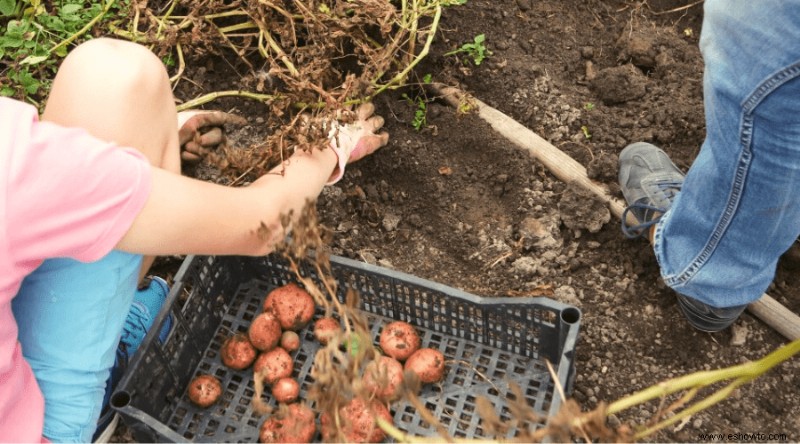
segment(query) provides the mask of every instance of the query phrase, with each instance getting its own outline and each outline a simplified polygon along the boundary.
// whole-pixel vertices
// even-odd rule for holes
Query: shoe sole
[[[111,421],[106,428],[97,438],[93,443],[107,443],[111,442],[111,439],[116,429],[120,419],[119,414],[115,414]]]
[[[677,299],[678,305],[688,322],[697,330],[708,333],[715,333],[724,330],[735,322],[740,316],[744,310],[744,306],[739,309],[730,309],[730,317],[722,318],[711,313],[709,307],[703,307],[705,313],[700,312],[701,308],[697,305],[703,306],[706,305],[699,302],[693,302],[687,299],[687,297],[678,294]]]

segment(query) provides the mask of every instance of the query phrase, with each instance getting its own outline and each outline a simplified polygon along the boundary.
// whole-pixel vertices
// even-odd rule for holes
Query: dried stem
[[[265,103],[269,103],[275,100],[281,99],[284,97],[277,95],[261,94],[245,91],[233,90],[235,91],[220,91],[209,93],[186,102],[177,106],[177,110],[180,112],[185,110],[195,108],[222,97],[242,97],[257,100]]]

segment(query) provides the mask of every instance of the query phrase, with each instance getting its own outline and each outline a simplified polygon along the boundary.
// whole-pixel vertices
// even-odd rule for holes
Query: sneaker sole
[[[97,438],[93,443],[107,443],[111,442],[111,438],[116,430],[120,418],[119,414],[115,413],[113,418],[106,428]]]

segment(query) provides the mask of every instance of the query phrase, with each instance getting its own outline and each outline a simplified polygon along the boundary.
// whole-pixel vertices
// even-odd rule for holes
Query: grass
[[[479,34],[474,37],[472,42],[463,44],[463,45],[455,50],[445,53],[446,56],[453,55],[464,54],[468,56],[467,61],[471,60],[476,66],[481,64],[487,57],[492,55],[491,51],[488,50],[485,45],[485,34]]]
[[[11,0],[0,0],[0,95],[20,99],[39,106],[49,90],[58,65],[71,46],[92,37],[91,31],[102,27],[109,22],[121,20],[128,16],[128,0],[117,1],[89,2],[74,0],[65,0],[46,5],[40,0],[15,1]]]

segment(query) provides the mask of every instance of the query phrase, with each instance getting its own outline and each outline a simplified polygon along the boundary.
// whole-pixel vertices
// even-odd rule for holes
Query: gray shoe
[[[621,190],[628,205],[622,216],[622,231],[628,238],[635,238],[645,235],[650,227],[659,221],[660,216],[670,208],[675,197],[680,191],[684,179],[684,175],[661,149],[649,143],[638,142],[627,146],[619,155],[620,168],[619,173],[619,179]],[[628,212],[633,213],[640,223],[634,226],[627,226],[626,221]]]
[[[645,235],[649,230],[671,206],[682,186],[684,175],[662,150],[651,144],[639,142],[628,146],[619,154],[620,170],[619,175],[620,187],[628,206],[622,216],[622,231],[629,239]],[[697,329],[706,332],[718,332],[730,326],[743,312],[746,306],[738,306],[722,308],[713,307],[687,296],[677,294],[678,305],[690,324]],[[626,225],[626,216],[629,211],[639,220],[639,225],[631,226]]]

